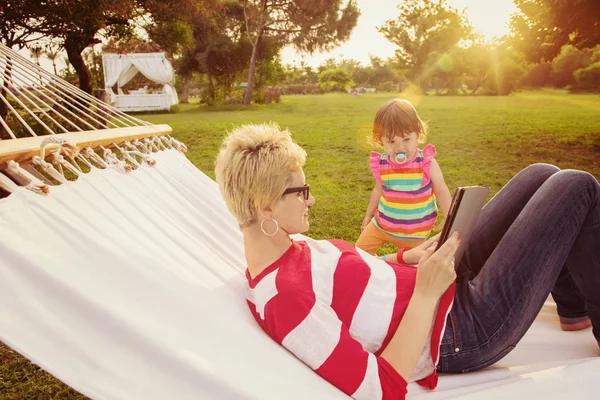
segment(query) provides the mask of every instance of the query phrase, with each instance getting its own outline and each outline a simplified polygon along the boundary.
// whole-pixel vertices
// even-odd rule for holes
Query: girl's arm
[[[447,217],[449,210],[452,198],[449,190],[446,184],[440,167],[438,163],[435,159],[431,159],[430,176],[433,187],[433,190],[437,200],[439,207],[443,213],[444,217]]]
[[[383,191],[381,183],[377,180],[375,186],[372,192],[368,207],[361,227],[361,232],[367,226],[373,216],[378,204]]]

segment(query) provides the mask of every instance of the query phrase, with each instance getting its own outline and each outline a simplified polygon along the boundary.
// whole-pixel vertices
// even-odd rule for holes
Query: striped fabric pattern
[[[434,225],[438,215],[435,196],[429,174],[431,161],[435,155],[435,148],[431,145],[427,145],[423,150],[419,149],[413,160],[403,164],[398,164],[390,161],[387,154],[371,153],[371,169],[376,179],[382,184],[383,192],[372,221],[375,225],[395,238],[402,240],[422,240],[426,238]]]
[[[416,277],[416,268],[412,266],[386,263],[343,241],[319,241],[306,238],[294,243],[280,259],[252,279],[248,274],[247,302],[254,317],[265,332],[325,379],[355,399],[404,399],[408,384],[381,355],[399,325],[412,295]],[[432,389],[438,381],[435,372],[441,337],[452,300],[454,287],[441,299],[431,337],[431,352],[425,363],[430,366],[426,378],[417,382]]]

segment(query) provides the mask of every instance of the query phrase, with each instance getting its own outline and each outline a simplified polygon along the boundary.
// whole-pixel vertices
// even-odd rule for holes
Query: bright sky
[[[403,0],[356,0],[361,11],[361,15],[348,41],[332,51],[327,53],[316,53],[312,55],[301,55],[295,52],[293,48],[289,47],[282,50],[281,56],[283,64],[299,64],[300,61],[304,61],[315,68],[329,58],[334,58],[338,60],[342,58],[351,58],[359,61],[364,64],[369,64],[369,54],[386,59],[394,54],[395,46],[377,31],[377,27],[382,25],[387,20],[396,18],[398,14],[396,7]],[[447,0],[449,5],[459,10],[466,9],[467,16],[476,30],[483,34],[486,40],[501,36],[509,32],[508,24],[511,14],[517,11],[512,0]]]

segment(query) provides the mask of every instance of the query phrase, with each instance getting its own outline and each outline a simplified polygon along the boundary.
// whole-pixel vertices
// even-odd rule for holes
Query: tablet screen
[[[482,208],[489,192],[489,188],[480,186],[471,186],[467,187],[459,187],[455,193],[450,208],[448,215],[445,220],[444,226],[439,240],[438,249],[454,232],[458,232],[461,244],[455,255],[455,263],[457,267],[461,260]]]

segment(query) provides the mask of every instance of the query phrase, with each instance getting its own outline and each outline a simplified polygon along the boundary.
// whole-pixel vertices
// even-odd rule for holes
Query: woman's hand
[[[414,248],[411,249],[404,252],[402,256],[402,260],[397,260],[400,262],[404,262],[404,263],[413,265],[418,263],[422,256],[424,252],[434,244],[438,242],[440,235],[441,234],[437,234]]]
[[[437,300],[445,292],[452,282],[456,279],[456,275],[454,263],[455,253],[460,243],[458,239],[458,234],[454,233],[436,252],[436,242],[424,251],[418,263],[418,267],[415,290],[415,294],[427,298]]]

